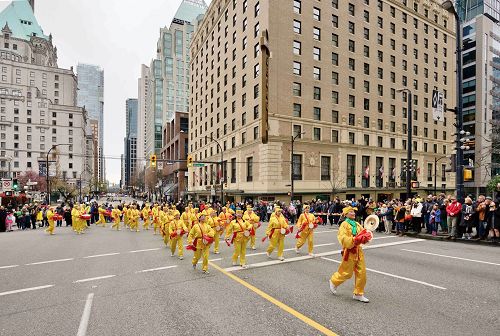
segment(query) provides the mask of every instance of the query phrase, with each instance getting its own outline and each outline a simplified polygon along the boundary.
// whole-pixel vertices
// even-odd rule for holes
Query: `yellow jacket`
[[[47,215],[47,219],[49,223],[53,224],[54,223],[53,219],[54,215],[54,212],[53,211],[49,209],[46,214]]]
[[[233,234],[234,240],[234,241],[238,242],[244,239],[249,238],[243,234],[247,230],[249,234],[252,228],[252,224],[249,222],[242,219],[236,219],[232,221],[231,221],[229,225],[227,226],[225,238],[227,241]]]
[[[80,212],[76,207],[72,207],[74,208],[71,211],[71,215],[73,218],[73,220],[79,217],[80,216]]]
[[[302,229],[302,231],[305,235],[309,234],[310,228],[309,229],[309,224],[314,224],[315,220],[315,216],[311,213],[307,214],[306,213],[302,213],[299,217],[298,221],[297,222],[296,227],[298,231]],[[302,226],[304,226],[303,230]]]
[[[258,217],[253,211],[251,215],[248,211],[245,211],[244,215],[243,216],[243,220],[247,221],[252,224],[256,229],[257,227],[258,222],[259,224],[260,219],[259,215]]]
[[[145,207],[142,211],[142,215],[144,220],[148,220],[150,217],[149,213],[150,211],[149,207]]]
[[[204,244],[202,239],[204,235],[213,238],[215,234],[215,231],[211,228],[209,224],[205,222],[206,223],[198,223],[194,224],[189,233],[188,238],[188,244],[194,244],[195,239],[196,241],[196,248],[199,249],[209,246]]]
[[[354,236],[352,233],[352,229],[350,224],[345,221],[340,225],[337,237],[339,242],[345,250],[346,249],[350,249],[354,247],[355,247],[354,240]],[[357,233],[362,232],[363,228],[358,222],[357,225]]]
[[[116,209],[112,209],[112,213],[111,211],[112,217],[115,221],[120,219],[120,217],[122,213],[119,209],[115,208]]]
[[[284,216],[280,214],[279,218],[274,212],[271,216],[268,226],[266,230],[266,235],[268,236],[272,233],[273,236],[278,235],[282,235],[280,231],[283,227],[283,229],[287,229],[288,228],[288,224]]]
[[[178,230],[181,230],[185,232],[188,232],[188,230],[186,226],[183,221],[179,219],[179,220],[174,219],[174,220],[171,221],[169,225],[168,230],[169,235],[170,235],[175,232],[177,233]]]

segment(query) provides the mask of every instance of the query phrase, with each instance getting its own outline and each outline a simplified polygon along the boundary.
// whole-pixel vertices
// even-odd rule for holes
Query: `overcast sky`
[[[104,139],[104,152],[107,157],[106,168],[107,178],[110,182],[118,183],[120,179],[120,156],[123,152],[123,140],[125,133],[125,99],[130,98],[137,98],[137,83],[142,63],[149,65],[151,60],[156,54],[156,45],[160,27],[168,26],[182,0],[35,0],[35,14],[46,35],[52,32],[54,44],[58,47],[58,66],[64,68],[76,67],[79,62],[100,65],[105,71]],[[6,7],[11,1],[0,1],[0,10]],[[204,0],[208,5],[212,0]]]

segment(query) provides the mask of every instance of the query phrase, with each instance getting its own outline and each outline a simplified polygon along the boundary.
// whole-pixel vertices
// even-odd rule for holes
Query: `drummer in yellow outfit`
[[[190,209],[189,207],[185,207],[185,211],[182,214],[180,218],[183,222],[189,232],[192,226],[191,221],[191,214]]]
[[[278,259],[282,261],[284,260],[283,254],[284,250],[284,240],[286,235],[290,232],[286,218],[282,215],[281,208],[277,206],[274,212],[271,216],[268,226],[266,230],[266,236],[270,238],[269,246],[266,252],[266,254],[269,258],[274,249],[277,248]]]
[[[55,223],[53,218],[55,214],[54,213],[54,208],[52,207],[48,208],[48,209],[46,214],[49,225],[49,227],[44,231],[52,235],[54,234]]]
[[[78,233],[79,231],[80,220],[79,217],[79,211],[78,209],[79,205],[78,203],[74,205],[71,211],[72,221],[72,228],[74,232]]]
[[[297,240],[295,249],[297,253],[299,253],[299,249],[305,244],[306,240],[308,244],[308,252],[310,256],[315,256],[313,255],[314,241],[314,228],[317,227],[316,219],[314,215],[310,213],[310,206],[305,204],[304,208],[304,212],[300,216],[297,222],[296,227],[298,232],[296,236]]]
[[[143,208],[141,212],[143,220],[143,229],[148,230],[149,230],[150,220],[150,214],[151,210],[149,204],[146,204],[144,208]]]
[[[95,224],[97,225],[102,224],[103,227],[107,226],[106,225],[106,223],[105,219],[104,214],[106,211],[106,210],[102,204],[98,209],[99,219]]]
[[[139,232],[139,221],[140,213],[138,209],[137,210],[137,205],[133,204],[129,210],[129,215],[130,225],[131,231],[134,231]]]
[[[256,250],[255,244],[256,240],[256,231],[260,226],[260,217],[256,215],[254,211],[252,206],[248,205],[246,210],[243,216],[243,220],[244,220],[250,223],[253,227],[251,231],[250,239],[249,239],[252,250]]]
[[[187,228],[184,223],[180,218],[179,212],[174,214],[174,219],[170,223],[168,230],[170,239],[171,254],[172,258],[175,254],[176,248],[178,251],[178,255],[180,260],[184,259],[183,258],[183,235],[188,232]]]
[[[214,253],[216,254],[220,254],[219,250],[220,236],[221,236],[223,232],[223,228],[220,224],[220,221],[217,215],[216,211],[211,211],[210,215],[208,217],[207,221],[211,228],[215,231],[214,238]]]
[[[366,284],[366,269],[364,255],[361,246],[370,240],[371,236],[359,223],[355,221],[355,208],[347,207],[342,210],[347,219],[340,225],[338,233],[338,240],[343,248],[342,257],[342,262],[339,266],[338,271],[334,273],[329,281],[330,291],[336,295],[337,287],[347,280],[351,278],[353,273],[355,274],[355,285],[353,295],[353,299],[366,303],[370,301],[364,295],[364,288]]]
[[[238,257],[240,260],[240,266],[243,268],[247,268],[246,261],[246,250],[247,242],[250,236],[250,232],[253,227],[251,223],[243,219],[243,211],[240,209],[236,209],[236,218],[232,221],[231,221],[226,230],[225,239],[228,243],[230,238],[230,244],[234,244],[234,252],[232,258],[232,262],[233,266],[237,265]]]
[[[157,204],[156,202],[151,211],[152,212],[153,222],[154,235],[158,234],[157,233],[157,231],[160,231],[160,219],[159,221],[160,213],[161,209],[159,208],[158,203]]]
[[[196,269],[196,266],[200,258],[202,258],[202,267],[203,273],[208,274],[208,261],[210,246],[213,241],[213,238],[215,234],[214,230],[210,227],[206,221],[206,216],[204,213],[200,213],[199,218],[193,225],[188,237],[188,246],[187,248],[194,251],[194,255],[192,261],[193,269]]]
[[[160,231],[163,238],[164,244],[169,247],[169,239],[168,229],[170,221],[170,217],[169,210],[167,206],[164,206],[159,212],[159,217]]]
[[[121,230],[120,227],[120,217],[122,213],[119,209],[117,205],[116,204],[113,210],[112,209],[112,214],[111,216],[113,220],[113,224],[111,228],[113,229],[116,228],[118,232],[119,231]]]
[[[126,228],[130,226],[128,215],[128,209],[129,211],[128,204],[124,204],[122,214],[123,212],[123,216],[124,226]]]

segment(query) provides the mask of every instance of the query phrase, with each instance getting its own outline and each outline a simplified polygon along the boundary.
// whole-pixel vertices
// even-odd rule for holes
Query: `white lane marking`
[[[31,291],[48,288],[55,286],[56,285],[47,285],[43,286],[40,286],[15,290],[5,292],[1,292],[0,295],[1,296],[2,296],[19,293],[30,291]]]
[[[209,259],[210,262],[223,260],[223,258],[217,258],[215,259]],[[200,264],[202,261],[199,261]]]
[[[116,255],[117,255],[121,254],[117,252],[118,253],[110,253],[104,254],[94,255],[83,257],[83,259],[95,258],[100,257]]]
[[[444,290],[446,290],[446,288],[428,283],[423,281],[413,279],[393,274],[381,271],[375,270],[370,268],[366,268],[366,270],[372,272],[380,274],[399,279],[408,281],[439,289]],[[326,260],[340,264],[342,262],[329,258],[322,257],[321,259]]]
[[[342,250],[337,250],[333,251],[319,253],[315,253],[315,257],[307,255],[292,258],[288,258],[283,261],[277,260],[271,260],[259,263],[252,264],[248,264],[248,268],[258,268],[267,266],[280,264],[311,259],[319,257],[329,256],[331,255],[340,254]],[[422,239],[410,239],[412,240],[407,240],[388,243],[379,244],[375,245],[369,245],[364,247],[363,250],[367,250],[372,249],[384,247],[412,243],[425,241]],[[243,268],[235,266],[226,268],[224,269],[228,272],[241,271]]]
[[[129,251],[129,253],[133,253],[144,252],[152,251],[161,250],[161,248],[150,248],[152,249],[147,249],[139,250]]]
[[[318,234],[327,233],[337,232],[339,230],[335,229],[329,229],[331,230],[320,231],[314,232],[314,234]]]
[[[264,255],[267,253],[265,252],[260,252],[256,253],[246,254],[246,257],[256,256],[260,255]],[[337,243],[328,243],[324,244],[318,244],[314,245],[314,247],[318,247],[327,246],[335,245]],[[294,251],[295,249],[295,247],[293,248],[284,249],[285,253],[287,251]]]
[[[500,264],[491,262],[477,260],[465,258],[451,256],[438,254],[420,251],[404,249],[401,249],[401,250],[414,253],[417,253],[429,255],[442,257],[447,258],[460,260],[473,262],[491,265],[500,266]]]
[[[85,304],[84,309],[80,323],[77,334],[77,336],[85,336],[87,331],[88,324],[90,316],[91,309],[94,295],[94,293],[90,293],[87,297],[86,303]]]
[[[0,266],[0,269],[5,269],[18,267],[20,265],[10,265],[6,266]]]
[[[155,268],[142,270],[134,272],[137,274],[138,273],[143,273],[156,271],[168,269],[173,268],[179,267],[176,265],[172,265],[174,266],[168,266]]]
[[[105,275],[107,276],[103,276],[91,278],[82,279],[74,281],[72,282],[75,283],[81,283],[91,281],[105,279],[114,277],[117,275]]]
[[[66,259],[51,260],[47,261],[37,262],[25,264],[26,266],[35,265],[45,264],[52,263],[68,261],[71,261],[75,259],[73,258],[68,258]]]

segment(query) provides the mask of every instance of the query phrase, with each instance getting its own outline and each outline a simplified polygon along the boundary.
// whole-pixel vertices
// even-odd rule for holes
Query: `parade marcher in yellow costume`
[[[128,215],[130,223],[130,227],[131,231],[134,231],[139,232],[139,221],[140,213],[138,209],[137,211],[137,207],[135,204],[131,206],[128,212]]]
[[[285,236],[294,229],[289,229],[288,223],[285,217],[282,215],[280,207],[275,207],[275,211],[271,216],[268,226],[266,230],[266,237],[264,237],[263,242],[267,238],[271,239],[266,254],[269,258],[275,248],[277,248],[278,259],[282,261],[284,260],[283,254],[284,248],[284,242]]]
[[[171,219],[170,212],[167,206],[164,206],[159,212],[160,231],[163,238],[164,243],[168,248],[170,238],[168,233],[170,220]]]
[[[228,212],[228,208],[224,207],[223,206],[222,211],[219,215],[220,222],[224,227],[224,228],[228,226],[230,222],[234,219],[234,215],[229,211]]]
[[[256,238],[256,231],[260,226],[260,218],[254,212],[252,206],[248,205],[246,210],[243,216],[243,220],[249,222],[252,226],[251,232],[250,239],[249,239],[252,250],[256,250],[255,244]]]
[[[192,226],[191,221],[191,211],[189,207],[185,207],[185,211],[182,214],[180,218],[183,222],[189,232]]]
[[[146,204],[144,208],[142,210],[143,223],[143,227],[145,230],[149,230],[151,211],[149,204]]]
[[[52,207],[48,208],[48,209],[46,214],[49,225],[49,227],[44,231],[52,235],[54,234],[55,223],[54,216],[54,208]]]
[[[175,254],[176,248],[178,251],[178,255],[180,260],[184,259],[183,258],[183,235],[189,232],[188,231],[184,223],[180,218],[179,212],[176,212],[174,218],[170,223],[168,230],[169,237],[170,237],[171,254],[172,258]]]
[[[343,248],[342,257],[342,262],[339,266],[338,271],[334,273],[329,281],[330,291],[336,295],[337,287],[348,279],[352,277],[353,271],[355,275],[355,285],[353,295],[353,299],[366,303],[370,301],[364,295],[364,289],[366,282],[366,269],[364,255],[361,246],[371,239],[371,233],[365,230],[360,224],[355,221],[355,208],[349,207],[345,207],[343,212],[347,219],[340,225],[338,233],[338,239]]]
[[[225,239],[228,245],[234,244],[234,252],[232,258],[232,262],[233,266],[237,265],[238,257],[240,260],[240,266],[247,269],[246,260],[246,250],[247,242],[250,236],[250,233],[253,227],[251,223],[243,219],[243,211],[237,208],[236,213],[236,217],[227,227],[226,232]],[[229,241],[230,237],[232,239]]]
[[[123,217],[124,227],[126,228],[130,226],[128,215],[128,212],[129,208],[128,204],[124,204],[122,214],[123,212]]]
[[[214,234],[215,234],[214,230],[210,227],[206,221],[206,215],[200,212],[198,221],[194,223],[188,237],[188,245],[187,249],[194,251],[194,255],[192,261],[193,269],[196,269],[196,266],[200,258],[202,258],[202,267],[203,273],[208,274],[208,262],[209,252],[210,246],[213,241]]]
[[[217,215],[216,211],[211,211],[210,215],[208,217],[207,221],[211,228],[215,231],[214,240],[214,253],[216,254],[220,254],[219,250],[220,236],[222,235],[224,228],[220,225],[220,221]]]
[[[116,205],[112,211],[112,216],[113,222],[112,229],[116,228],[118,232],[119,230],[120,232],[120,217],[122,213],[119,209],[117,205]]]
[[[78,209],[79,205],[78,203],[74,205],[71,211],[72,221],[72,228],[74,232],[78,233],[79,231],[80,220],[79,217],[79,211]]]
[[[158,203],[157,204],[156,202],[151,211],[152,212],[153,222],[154,235],[158,234],[157,233],[157,231],[160,231],[160,220],[159,218],[161,209],[159,208]]]
[[[308,251],[309,255],[313,256],[314,240],[313,236],[314,234],[314,229],[318,226],[317,221],[314,215],[310,213],[310,206],[305,204],[304,208],[304,212],[300,215],[296,225],[297,231],[298,231],[296,235],[297,240],[296,245],[296,252],[299,253],[299,249],[305,244],[306,240],[308,244]]]
[[[106,225],[105,217],[104,215],[106,211],[106,210],[102,204],[98,209],[99,219],[96,223],[96,225],[102,224],[103,227],[107,226]]]

